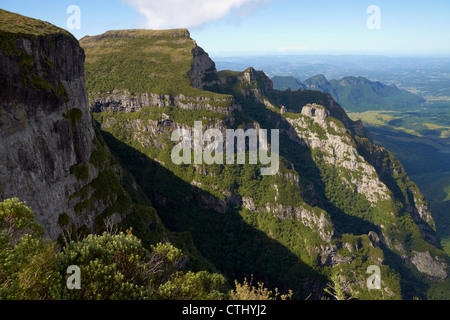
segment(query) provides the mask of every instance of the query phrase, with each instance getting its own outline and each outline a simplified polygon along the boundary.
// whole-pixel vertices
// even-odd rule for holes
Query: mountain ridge
[[[370,110],[398,110],[417,107],[424,103],[426,100],[419,96],[399,88],[393,84],[386,85],[378,81],[373,81],[361,76],[347,76],[337,80],[327,80],[323,74],[322,73],[302,81],[293,77],[287,77],[277,76],[273,77],[276,89],[285,90],[289,88],[292,90],[318,90],[326,93],[330,93],[337,102],[344,106],[347,111],[352,112],[360,112]]]

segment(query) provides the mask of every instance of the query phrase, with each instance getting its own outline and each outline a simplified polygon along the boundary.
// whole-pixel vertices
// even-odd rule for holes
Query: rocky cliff
[[[133,212],[130,197],[120,184],[120,180],[127,174],[117,164],[95,127],[90,113],[85,85],[84,65],[85,55],[75,38],[67,32],[47,23],[0,10],[1,25],[0,30],[0,117],[0,200],[16,197],[28,204],[35,213],[38,221],[44,225],[47,237],[60,240],[63,233],[68,238],[98,231],[104,228],[104,219],[110,217],[117,224]],[[115,182],[116,186],[102,185]]]

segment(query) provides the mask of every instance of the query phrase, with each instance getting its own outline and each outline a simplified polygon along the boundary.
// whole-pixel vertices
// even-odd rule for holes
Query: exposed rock
[[[94,132],[85,89],[84,72],[84,53],[74,38],[61,34],[54,34],[43,36],[32,36],[9,34],[15,46],[14,50],[29,60],[30,65],[25,68],[17,56],[1,49],[0,54],[0,80],[2,89],[0,93],[0,181],[1,189],[0,200],[16,196],[27,203],[35,213],[37,220],[45,226],[49,237],[56,238],[60,231],[57,222],[60,214],[74,212],[69,202],[69,196],[80,188],[80,182],[69,170],[74,166],[89,160],[93,146]],[[93,227],[88,217],[84,222]],[[96,176],[90,176],[88,182]],[[51,43],[58,43],[57,48]]]
[[[333,121],[325,121],[331,115],[325,107],[315,104],[307,105],[302,108],[302,116],[295,119],[286,119],[296,130],[297,135],[312,149],[317,149],[321,152],[326,163],[333,166],[338,170],[346,170],[348,176],[349,174],[352,179],[348,180],[342,174],[343,184],[363,195],[374,205],[379,201],[389,199],[389,189],[378,177],[376,169],[371,165],[359,154],[353,139],[348,133],[344,127],[340,127]],[[323,132],[316,132],[311,130],[311,120],[315,123],[319,125]]]
[[[446,279],[448,274],[447,269],[448,267],[446,262],[438,258],[432,258],[428,251],[424,252],[413,252],[412,262],[417,268],[420,272],[424,273],[433,278],[441,280]]]
[[[305,207],[297,206],[298,207],[271,204],[267,203],[264,210],[268,212],[272,212],[275,216],[282,220],[297,219],[300,221],[306,226],[317,232],[322,240],[330,243],[334,236],[334,231],[333,226],[328,215],[325,211],[321,210],[319,213],[313,212],[313,210]]]
[[[242,206],[247,209],[251,211],[255,211],[256,209],[256,207],[253,199],[249,197],[242,197]]]
[[[123,170],[118,166],[105,169],[107,164],[90,162],[94,153],[106,155],[105,162],[110,154],[106,146],[98,141],[103,139],[96,134],[89,108],[84,75],[84,52],[74,37],[63,30],[47,24],[47,29],[54,30],[37,35],[34,29],[28,33],[2,32],[0,44],[0,108],[0,201],[9,198],[18,198],[28,204],[35,214],[36,220],[44,226],[46,237],[56,240],[66,228],[80,229],[84,232],[96,232],[101,222],[95,219],[116,201],[123,200],[124,191],[118,182],[111,193],[105,198],[100,197],[95,186],[99,184],[99,180],[106,177],[119,181]],[[130,212],[131,208],[124,208],[121,212],[110,210],[109,216],[114,216],[111,221],[117,223]],[[62,214],[70,220],[70,225],[57,223]],[[33,19],[21,17],[23,23],[36,23]],[[16,15],[2,11],[3,15]]]
[[[369,239],[374,243],[377,245],[379,244],[380,240],[379,236],[374,231],[370,231],[368,235]]]
[[[145,107],[155,107],[162,108],[170,106],[176,106],[186,110],[206,110],[213,111],[225,114],[229,114],[233,111],[241,107],[231,99],[212,100],[211,98],[203,97],[187,97],[181,94],[176,96],[168,95],[163,95],[151,93],[132,94],[127,91],[114,90],[114,91],[105,97],[100,93],[96,96],[90,98],[89,101],[92,112],[123,112],[128,113],[138,111]]]
[[[317,118],[318,121],[322,121],[329,117],[330,115],[329,111],[324,107],[320,105],[316,104],[311,104],[303,107],[301,113],[306,116],[311,117]]]
[[[318,255],[319,261],[320,264],[324,266],[335,266],[341,264],[347,264],[352,262],[353,258],[351,257],[343,256],[338,253],[337,250],[338,249],[336,245],[330,245],[326,246],[321,246],[320,254]]]
[[[189,74],[191,81],[192,86],[198,89],[203,90],[207,87],[219,83],[215,63],[211,60],[209,56],[201,47],[197,46],[192,50],[193,57],[193,61],[192,68]]]

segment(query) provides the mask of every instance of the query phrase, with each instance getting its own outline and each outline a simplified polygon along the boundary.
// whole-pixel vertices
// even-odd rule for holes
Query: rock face
[[[36,213],[38,221],[44,224],[51,238],[56,238],[60,231],[57,225],[59,214],[73,212],[73,208],[69,202],[69,198],[80,186],[78,179],[70,172],[72,167],[89,160],[93,146],[94,132],[85,89],[84,68],[84,53],[74,38],[61,32],[39,36],[26,36],[2,33],[2,45],[0,53],[0,79],[2,88],[0,96],[0,199],[15,197],[27,202]]]
[[[340,125],[336,122],[326,120],[331,114],[325,107],[315,104],[304,106],[301,112],[302,117],[287,120],[297,129],[297,135],[304,140],[311,149],[318,149],[323,155],[323,160],[329,165],[346,172],[346,178],[343,177],[342,183],[353,189],[355,192],[363,194],[370,202],[374,204],[381,200],[388,200],[389,189],[379,179],[375,168],[371,165],[359,154],[352,136],[348,134],[348,129],[344,126]],[[311,127],[311,120],[322,129],[315,132],[307,129]]]
[[[189,73],[189,78],[190,76],[192,87],[202,90],[206,87],[211,86],[218,83],[217,70],[214,62],[210,58],[208,54],[200,47],[196,46],[192,51],[193,59],[192,67]]]
[[[15,26],[21,31],[16,33],[13,28],[6,31],[0,29],[0,100],[0,200],[14,197],[26,202],[34,212],[37,220],[45,227],[46,236],[55,240],[65,231],[78,235],[100,230],[104,219],[113,215],[115,224],[119,222],[133,210],[128,203],[119,209],[114,207],[117,200],[124,201],[128,197],[120,185],[118,177],[124,173],[120,166],[111,167],[110,162],[111,156],[101,137],[97,135],[90,112],[85,85],[84,65],[85,55],[77,40],[70,34],[47,23],[24,17],[1,10],[0,19],[2,26],[9,20],[18,20],[23,21]],[[100,181],[117,181],[117,186],[111,189],[102,186]]]
[[[235,103],[233,99],[229,99],[225,98],[221,99],[215,99],[204,97],[191,97],[180,94],[181,95],[165,95],[150,93],[145,93],[134,95],[127,91],[114,90],[112,93],[105,97],[98,97],[89,99],[92,112],[98,113],[101,112],[124,112],[128,113],[138,111],[145,107],[151,106],[154,107],[162,108],[170,106],[175,106],[187,110],[207,110],[226,114],[230,114],[235,110],[241,107]]]
[[[92,81],[88,81],[88,87],[95,88],[108,88],[101,91],[89,91],[89,103],[92,111],[96,113],[108,111],[115,112],[136,112],[145,107],[155,107],[162,108],[170,106],[192,111],[207,110],[228,115],[240,107],[231,95],[205,94],[201,91],[206,87],[217,85],[219,81],[215,65],[207,53],[192,40],[186,29],[157,31],[151,30],[136,30],[110,31],[98,36],[84,38],[80,40],[81,46],[88,52],[87,73],[93,72],[102,74],[104,81],[98,81],[91,77]],[[141,78],[130,78],[128,83],[122,79],[129,74],[129,65],[116,61],[117,79],[109,79],[99,60],[107,62],[112,59],[111,55],[99,55],[98,52],[106,51],[117,46],[126,46],[122,51],[113,48],[123,55],[123,59],[129,59],[136,63],[138,70],[140,65],[148,66],[149,71],[141,74]],[[152,67],[159,63],[158,72],[152,72]],[[135,57],[129,58],[129,51],[136,53]],[[143,82],[142,86],[134,85]],[[110,60],[103,60],[107,56]],[[152,85],[145,85],[148,81]]]
[[[414,252],[414,255],[412,259],[412,263],[416,266],[418,270],[428,275],[433,278],[441,280],[447,278],[447,264],[445,261],[438,258],[432,258],[429,252],[428,251],[424,252]]]

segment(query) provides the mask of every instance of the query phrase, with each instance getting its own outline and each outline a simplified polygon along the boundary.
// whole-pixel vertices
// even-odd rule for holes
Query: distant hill
[[[288,89],[290,89],[293,91],[297,91],[298,89],[305,90],[306,86],[298,79],[294,77],[290,76],[275,76],[271,79],[274,84],[274,88],[278,90],[284,91]]]
[[[422,104],[426,100],[421,97],[399,88],[393,84],[387,85],[377,81],[375,82],[363,77],[345,77],[339,80],[332,80],[328,81],[324,75],[320,74],[303,81],[290,76],[276,76],[272,78],[274,84],[274,88],[282,91],[290,89],[294,91],[307,89],[312,90],[317,90],[322,92],[331,94],[333,98],[347,110],[354,112],[361,112],[371,110],[402,110],[414,108]]]

